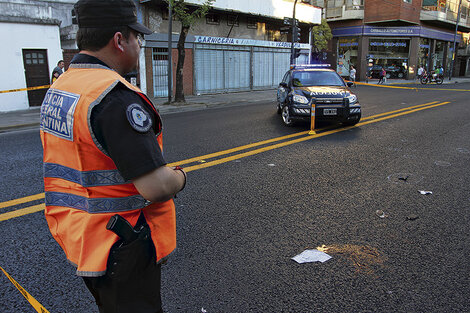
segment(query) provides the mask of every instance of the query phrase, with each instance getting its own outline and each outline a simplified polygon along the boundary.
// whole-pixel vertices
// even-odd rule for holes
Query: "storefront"
[[[387,78],[407,78],[409,57],[410,38],[394,38],[372,37],[369,40],[369,47],[368,51],[369,55],[369,59],[373,59],[371,72],[371,76],[375,78],[377,77],[382,67],[386,70]]]
[[[358,63],[358,45],[359,47],[358,37],[344,37],[338,39],[337,64],[337,69],[336,67],[337,72],[340,76],[347,77],[349,76],[349,72],[352,66],[356,67]]]
[[[382,67],[387,71],[387,78],[414,79],[417,68],[421,65],[429,70],[442,66],[446,70],[450,67],[452,54],[450,50],[450,44],[454,39],[454,34],[420,26],[401,27],[352,26],[354,27],[341,27],[333,29],[334,45],[336,52],[336,70],[343,77],[349,76],[349,70],[351,65],[357,68],[359,80],[363,80],[367,77],[377,77]]]
[[[250,39],[215,37],[207,36],[188,36],[185,44],[186,54],[184,74],[185,85],[192,85],[184,93],[202,94],[224,92],[256,90],[276,87],[290,66],[291,43],[287,42],[254,40]],[[164,97],[168,95],[167,48],[167,38],[162,34],[156,34],[146,37],[146,46],[152,49],[152,70],[147,76],[152,78],[148,85],[152,87],[154,97]],[[301,54],[296,60],[296,64],[307,64],[308,60],[310,44],[296,43],[295,47],[300,49]],[[177,60],[176,49],[173,49],[173,59]],[[173,78],[173,87],[175,83]]]

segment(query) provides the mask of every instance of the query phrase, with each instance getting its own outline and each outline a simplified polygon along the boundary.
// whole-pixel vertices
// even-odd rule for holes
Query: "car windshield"
[[[300,71],[293,73],[292,83],[294,87],[313,86],[345,86],[344,82],[341,78],[336,72],[330,71]]]

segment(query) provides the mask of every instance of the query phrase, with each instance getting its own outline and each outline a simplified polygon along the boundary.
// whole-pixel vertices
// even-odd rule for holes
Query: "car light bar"
[[[290,67],[290,69],[301,69],[318,68],[331,68],[331,65],[329,64],[301,64],[295,65],[297,64],[292,64]]]

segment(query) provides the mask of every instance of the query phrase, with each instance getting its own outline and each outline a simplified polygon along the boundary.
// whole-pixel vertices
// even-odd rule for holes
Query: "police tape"
[[[32,90],[45,89],[50,87],[52,85],[42,85],[44,86],[39,86],[31,87],[16,89],[5,90],[1,91],[0,89],[0,94],[3,93],[15,92],[22,91],[28,91]]]
[[[28,301],[38,313],[51,313],[35,299],[18,283],[1,267],[0,268],[4,274]]]

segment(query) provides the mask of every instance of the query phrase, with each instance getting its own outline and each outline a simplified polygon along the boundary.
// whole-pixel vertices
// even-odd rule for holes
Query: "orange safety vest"
[[[44,150],[45,215],[51,232],[64,251],[68,260],[77,267],[77,276],[100,276],[105,274],[107,261],[110,249],[118,239],[117,235],[105,228],[110,218],[117,213],[129,221],[134,227],[142,210],[151,231],[151,236],[156,249],[157,263],[166,258],[176,248],[176,232],[175,209],[173,200],[159,203],[150,203],[140,195],[133,184],[122,177],[112,159],[107,155],[94,136],[90,121],[91,110],[120,82],[138,94],[154,108],[149,99],[136,87],[130,84],[116,72],[100,65],[83,64],[73,65],[51,86],[46,95],[41,108],[41,139]],[[162,149],[161,121],[157,112],[158,133],[156,138]]]

